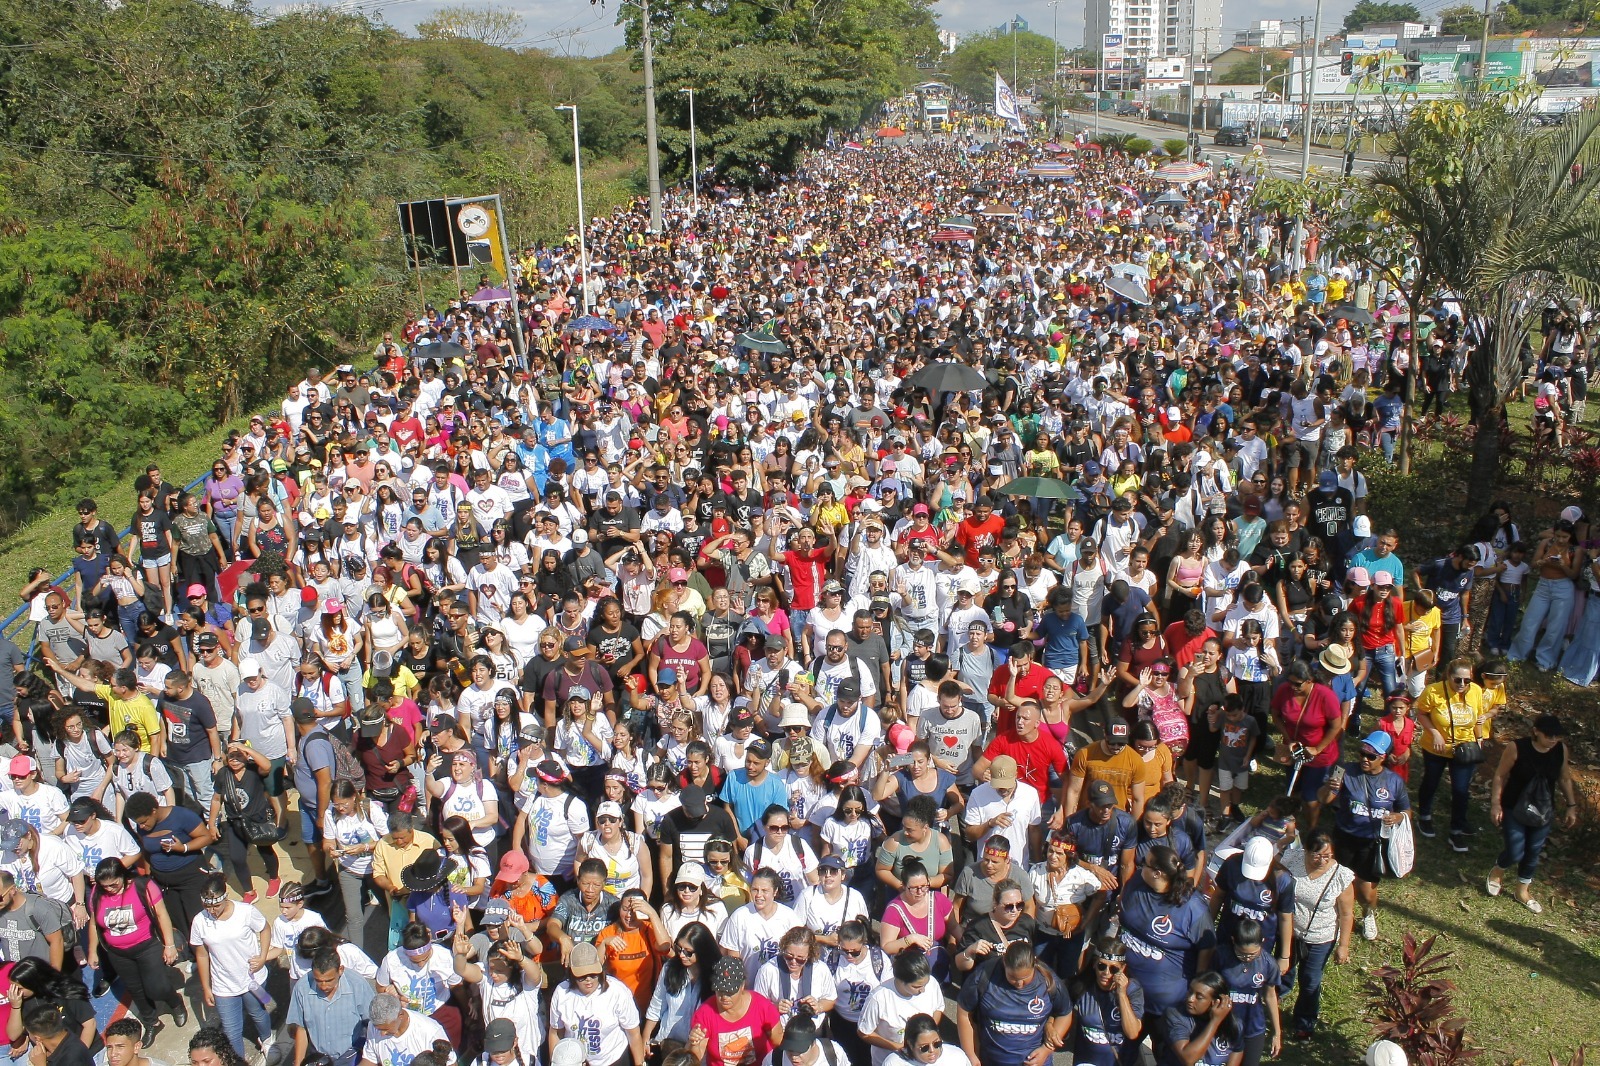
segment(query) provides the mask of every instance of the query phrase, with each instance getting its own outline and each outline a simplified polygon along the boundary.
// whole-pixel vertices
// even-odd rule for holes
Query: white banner
[[[1016,132],[1024,132],[1025,128],[1020,117],[1020,110],[1011,88],[1006,83],[997,71],[995,77],[995,89],[994,110],[998,118],[1009,121]]]
[[[1124,35],[1119,33],[1108,33],[1102,35],[1102,66],[1108,70],[1120,70],[1123,64],[1124,56]]]

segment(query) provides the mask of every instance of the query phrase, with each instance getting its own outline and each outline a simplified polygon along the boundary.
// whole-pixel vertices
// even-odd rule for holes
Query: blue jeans
[[[1296,953],[1296,961],[1285,975],[1280,994],[1280,1001],[1291,991],[1298,979],[1300,990],[1292,1011],[1296,1030],[1303,1033],[1314,1033],[1320,1011],[1320,998],[1324,972],[1335,946],[1335,940],[1320,944],[1305,944]]]
[[[365,701],[363,684],[364,672],[359,657],[352,661],[351,665],[342,671],[338,675],[344,687],[346,697],[350,705],[350,713],[352,718],[364,708]]]
[[[184,800],[195,805],[203,818],[208,816],[214,788],[210,757],[190,763],[166,762],[170,775],[182,790]]]
[[[1502,587],[1496,582],[1496,591],[1491,597],[1484,639],[1485,647],[1494,653],[1504,651],[1511,643],[1515,636],[1521,601],[1521,587],[1503,587],[1507,595],[1503,601],[1498,594]]]
[[[236,511],[232,515],[225,516],[214,512],[212,519],[217,528],[218,539],[222,545],[225,557],[230,560],[234,558],[232,543],[238,519]]]
[[[1424,751],[1424,774],[1418,801],[1418,812],[1421,817],[1431,818],[1434,799],[1445,772],[1449,770],[1451,791],[1451,813],[1450,830],[1452,834],[1465,832],[1468,826],[1467,817],[1470,784],[1478,766],[1470,764],[1462,765],[1449,758]]]
[[[1534,647],[1541,625],[1545,628],[1543,639],[1539,640],[1535,662],[1539,669],[1550,672],[1557,665],[1575,595],[1573,581],[1562,578],[1541,579],[1536,585],[1524,614],[1520,628],[1507,654],[1507,658],[1514,663],[1525,660]]]
[[[136,647],[140,638],[137,623],[138,619],[146,609],[142,600],[136,599],[131,604],[124,606],[118,604],[117,609],[119,628],[131,647]]]
[[[255,995],[249,992],[240,996],[215,996],[217,1018],[236,1053],[243,1057],[247,1057],[244,1041],[244,1019],[247,1012],[259,1037],[264,1044],[270,1042],[273,1034],[270,1017],[265,1007]]]
[[[1502,870],[1509,870],[1515,863],[1519,880],[1524,884],[1531,884],[1537,869],[1543,848],[1553,828],[1553,824],[1535,828],[1526,827],[1507,815],[1502,821],[1503,849],[1496,861],[1496,866]]]
[[[1600,669],[1600,596],[1590,594],[1586,599],[1584,610],[1574,638],[1561,658],[1560,666],[1561,672],[1566,679],[1577,685],[1586,687],[1592,683]]]
[[[1382,695],[1386,697],[1398,689],[1396,663],[1393,644],[1364,652],[1368,665],[1367,684],[1370,685],[1373,679],[1377,679],[1381,686]]]

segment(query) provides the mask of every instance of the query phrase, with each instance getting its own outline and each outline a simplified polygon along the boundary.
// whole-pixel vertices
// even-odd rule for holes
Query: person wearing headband
[[[268,925],[263,915],[251,904],[230,900],[223,874],[208,874],[201,888],[202,913],[195,918],[188,939],[195,953],[195,974],[205,1006],[214,1010],[236,1054],[245,1057],[244,1019],[249,1016],[265,1050],[272,1040],[271,1003],[263,988],[267,978],[264,961],[270,946]]]

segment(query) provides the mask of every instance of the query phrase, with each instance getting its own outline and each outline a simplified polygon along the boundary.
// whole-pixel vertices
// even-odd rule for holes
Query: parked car
[[[1223,126],[1214,134],[1213,144],[1227,146],[1248,146],[1251,142],[1251,137],[1248,130],[1242,126]]]
[[[1119,116],[1136,116],[1140,114],[1140,109],[1137,104],[1129,103],[1121,103],[1116,106],[1115,110],[1115,114]]]

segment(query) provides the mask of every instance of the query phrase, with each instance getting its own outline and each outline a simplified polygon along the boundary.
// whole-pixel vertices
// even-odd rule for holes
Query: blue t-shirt
[[[1348,835],[1369,840],[1380,837],[1383,815],[1392,812],[1404,812],[1410,809],[1409,796],[1404,782],[1394,771],[1386,768],[1374,775],[1366,774],[1358,764],[1346,764],[1343,783],[1333,801],[1337,828]]]
[[[1044,636],[1043,664],[1050,669],[1076,667],[1080,663],[1082,643],[1089,640],[1088,628],[1082,617],[1074,612],[1062,619],[1052,610],[1044,613],[1037,624],[1037,629]]]
[[[1354,682],[1349,674],[1331,676],[1328,683],[1341,706],[1350,701],[1355,699],[1357,695],[1357,690]]]
[[[1231,944],[1235,936],[1240,919],[1249,918],[1261,923],[1264,952],[1271,955],[1276,943],[1280,915],[1293,915],[1295,902],[1293,877],[1280,867],[1270,870],[1265,880],[1254,880],[1243,876],[1243,855],[1233,855],[1224,861],[1216,876],[1216,886],[1223,897],[1218,916],[1218,934],[1220,943]]]
[[[1462,620],[1462,597],[1471,587],[1474,581],[1473,568],[1457,569],[1450,557],[1435,560],[1418,571],[1424,585],[1435,593],[1436,606],[1440,609],[1441,624],[1459,624]]]
[[[1163,1015],[1167,1035],[1159,1050],[1158,1066],[1184,1066],[1183,1061],[1175,1049],[1175,1045],[1186,1043],[1198,1029],[1206,1024],[1205,1019],[1189,1015],[1186,1009],[1180,1006],[1167,1009]],[[1232,1054],[1243,1049],[1228,1038],[1229,1028],[1226,1019],[1195,1066],[1225,1066]]]
[[[962,987],[957,1003],[970,1014],[976,1029],[980,1059],[987,1066],[1021,1066],[1025,1059],[1043,1044],[1046,1021],[1053,1017],[1062,1017],[1071,1012],[1072,1003],[1066,984],[1042,964],[1035,965],[1033,981],[1021,989],[1013,988],[1006,977],[1001,960],[997,957],[981,969]]]
[[[162,848],[161,843],[164,838],[171,837],[181,843],[187,842],[196,828],[201,825],[201,818],[187,807],[173,806],[167,817],[157,823],[148,833],[135,827],[141,844],[147,856],[152,870],[168,873],[177,873],[198,865],[204,857],[202,851],[193,848],[188,855],[178,851],[167,853]]]
[[[721,797],[732,809],[736,824],[742,833],[749,835],[752,827],[762,816],[768,807],[776,805],[788,808],[789,800],[787,789],[782,780],[769,770],[763,781],[758,785],[750,784],[748,770],[741,768],[729,774],[723,785]]]
[[[1189,982],[1197,971],[1197,953],[1214,948],[1216,941],[1206,900],[1198,893],[1192,894],[1182,905],[1173,906],[1146,884],[1142,877],[1133,877],[1124,889],[1121,902],[1123,924],[1121,938],[1128,948],[1128,973],[1144,988],[1148,1012],[1159,1012],[1182,1004],[1187,995]]]
[[[1124,1035],[1119,997],[1115,991],[1102,991],[1092,984],[1077,997],[1074,1004],[1076,1022],[1072,1056],[1075,1066],[1132,1066],[1140,1060],[1140,1042],[1129,1042]],[[1129,1002],[1136,1016],[1142,1018],[1144,1011],[1144,993],[1136,981],[1130,979],[1127,991]]]
[[[1270,988],[1277,988],[1281,980],[1278,965],[1269,952],[1263,950],[1252,961],[1246,962],[1230,957],[1228,964],[1220,968],[1219,972],[1228,986],[1233,1005],[1231,1015],[1238,1026],[1242,1038],[1247,1039],[1264,1034],[1267,1030],[1267,993]]]
[[[1113,872],[1118,870],[1123,851],[1133,847],[1137,834],[1137,823],[1128,812],[1118,809],[1113,810],[1111,818],[1103,825],[1096,825],[1090,820],[1087,808],[1073,815],[1067,824],[1076,842],[1078,856],[1081,860],[1101,866]]]
[[[1151,850],[1158,846],[1166,846],[1175,851],[1186,868],[1191,868],[1195,857],[1195,852],[1189,838],[1185,835],[1171,832],[1170,828],[1167,836],[1158,838],[1148,837],[1141,824],[1139,829],[1138,838],[1135,848],[1135,866],[1143,866]]]

